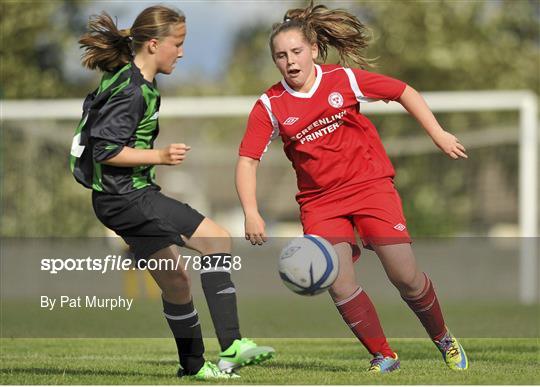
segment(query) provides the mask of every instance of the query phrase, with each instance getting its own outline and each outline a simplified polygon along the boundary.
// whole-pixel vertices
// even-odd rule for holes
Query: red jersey
[[[238,155],[260,160],[271,140],[279,135],[282,139],[285,153],[296,172],[299,192],[296,198],[301,207],[329,203],[349,196],[358,190],[362,184],[375,179],[393,177],[395,172],[374,125],[360,111],[360,104],[378,100],[398,100],[407,85],[396,79],[358,69],[345,68],[338,65],[316,65],[316,81],[308,93],[300,93],[290,88],[284,80],[272,86],[258,99],[250,114]]]

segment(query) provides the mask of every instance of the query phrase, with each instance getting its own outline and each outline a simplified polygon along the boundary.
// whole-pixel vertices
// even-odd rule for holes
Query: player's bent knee
[[[230,252],[232,244],[231,237],[230,233],[222,227],[217,226],[214,231],[212,236],[205,238],[203,242],[203,249],[202,253],[205,254],[217,253]]]
[[[336,303],[348,297],[355,292],[358,288],[358,284],[350,282],[344,283],[335,283],[330,287],[329,292],[332,298]]]
[[[223,242],[231,244],[231,236],[229,232],[225,229],[219,226],[219,231],[215,234],[217,234],[217,238]]]
[[[419,276],[415,273],[409,274],[402,274],[391,278],[391,281],[401,294],[408,297],[417,295],[422,291],[423,287],[423,278]]]
[[[191,285],[191,279],[187,272],[179,271],[172,271],[174,272],[168,273],[167,278],[161,281],[161,289],[165,292],[171,294],[183,294],[190,291]]]
[[[230,233],[224,228],[206,217],[199,227],[186,244],[188,247],[193,248],[200,252],[201,254],[206,255],[214,253],[226,253],[230,252],[232,244]]]

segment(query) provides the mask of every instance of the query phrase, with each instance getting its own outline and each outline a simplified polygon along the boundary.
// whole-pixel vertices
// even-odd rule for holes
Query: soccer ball
[[[283,282],[289,289],[298,294],[312,296],[323,292],[331,286],[337,277],[339,269],[339,263],[337,255],[333,247],[328,241],[321,237],[314,235],[305,235],[302,237],[295,238],[284,247],[279,258],[279,274]]]

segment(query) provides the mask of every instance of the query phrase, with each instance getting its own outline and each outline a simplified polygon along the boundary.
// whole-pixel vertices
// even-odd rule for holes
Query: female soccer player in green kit
[[[181,264],[177,270],[148,270],[162,291],[164,315],[176,340],[181,366],[178,376],[191,375],[198,379],[230,378],[239,376],[232,371],[242,366],[259,363],[271,357],[273,348],[257,346],[252,340],[240,337],[235,290],[230,274],[231,240],[227,231],[186,204],[163,195],[155,181],[155,165],[179,166],[186,158],[191,147],[181,143],[175,143],[161,149],[154,149],[153,145],[159,130],[158,120],[160,97],[154,77],[159,73],[170,74],[183,54],[183,46],[186,35],[186,20],[182,12],[165,6],[154,6],[141,11],[130,30],[118,30],[110,16],[104,13],[91,19],[87,33],[82,36],[79,42],[85,51],[82,60],[84,67],[104,71],[99,88],[87,97],[84,105],[85,115],[79,125],[72,149],[71,166],[76,179],[92,190],[93,208],[100,221],[123,238],[130,247],[137,259],[147,259],[176,261],[180,255],[177,246],[185,246],[200,253],[212,269],[201,272],[201,281],[222,351],[218,365],[204,360],[204,348],[198,314],[193,304],[189,274]]]

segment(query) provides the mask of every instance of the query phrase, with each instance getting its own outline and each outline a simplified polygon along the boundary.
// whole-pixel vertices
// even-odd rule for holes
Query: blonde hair
[[[301,31],[306,41],[310,44],[317,44],[319,52],[319,56],[323,62],[327,59],[329,45],[337,50],[341,63],[354,63],[362,67],[371,66],[372,60],[364,56],[361,51],[368,46],[370,40],[368,28],[353,15],[345,10],[337,9],[330,10],[324,5],[314,5],[312,0],[306,8],[289,9],[284,16],[283,22],[273,24],[270,39],[270,49],[273,55],[274,50],[273,45],[274,38],[280,33],[288,30],[295,29]]]
[[[98,69],[105,72],[110,72],[130,62],[134,56],[143,46],[145,42],[151,39],[161,39],[170,35],[172,26],[186,22],[185,15],[179,10],[163,6],[153,6],[145,9],[137,16],[131,28],[119,30],[111,17],[105,12],[91,17],[88,24],[88,30],[79,40],[80,47],[84,50],[82,57],[82,65],[90,69]]]

